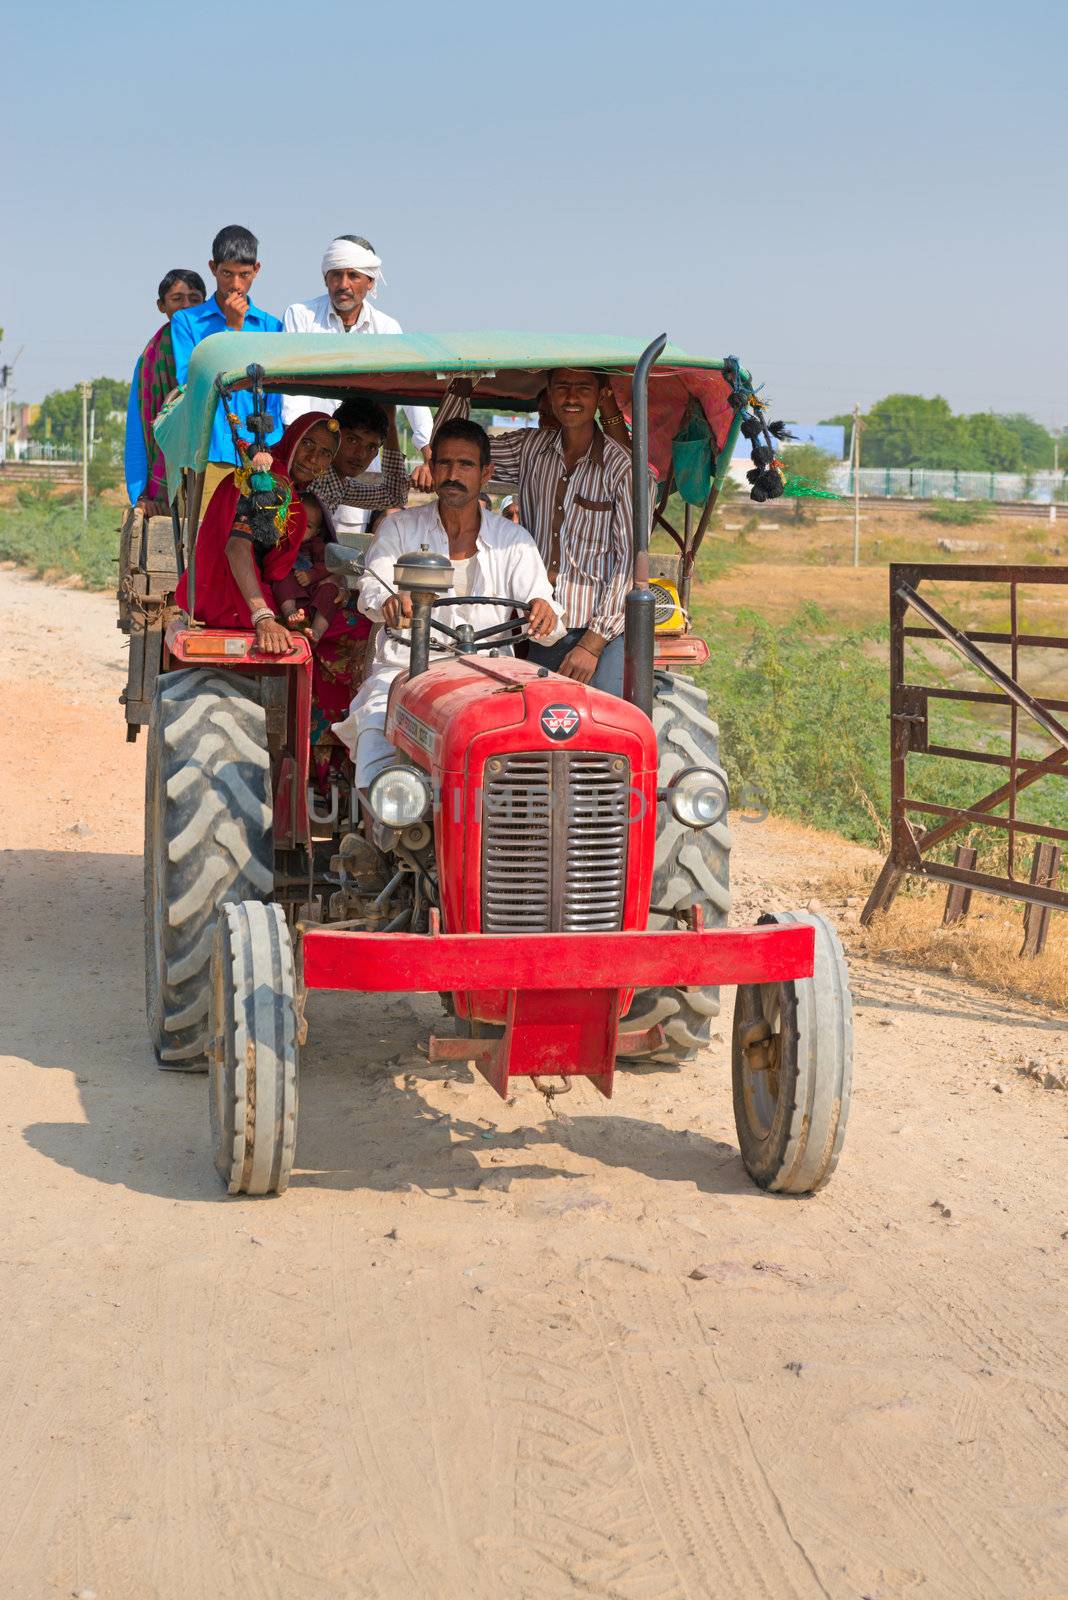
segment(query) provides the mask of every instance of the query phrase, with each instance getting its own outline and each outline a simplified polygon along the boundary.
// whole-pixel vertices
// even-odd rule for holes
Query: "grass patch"
[[[990,520],[994,508],[991,503],[980,501],[959,501],[947,500],[934,504],[920,513],[925,520],[948,526],[967,526]]]
[[[1018,902],[977,894],[966,919],[948,928],[941,926],[947,887],[910,877],[887,912],[876,917],[868,928],[846,924],[845,935],[850,952],[970,979],[1000,994],[1026,997],[1058,1008],[1068,1003],[1068,919],[1053,916],[1046,945],[1041,957],[1019,960],[1023,931],[1023,906]],[[819,894],[828,903],[849,897],[866,899],[874,877],[871,868],[853,861],[841,863],[819,879]]]
[[[16,504],[0,506],[0,559],[14,561],[40,575],[60,573],[79,577],[87,588],[109,590],[116,582],[121,508],[98,501],[90,502],[88,523],[83,521],[80,497],[53,498],[32,490],[22,490]]]
[[[889,844],[889,729],[885,623],[838,635],[826,614],[812,604],[802,607],[785,627],[771,624],[757,612],[740,611],[731,620],[710,618],[703,629],[712,651],[711,661],[697,672],[721,726],[724,758],[736,807],[758,808],[883,849]],[[964,807],[1004,779],[998,770],[947,758],[915,756],[909,761],[909,793],[914,799]],[[1007,741],[1000,729],[983,726],[973,717],[945,706],[938,710],[938,742],[976,749],[1004,750]],[[1021,820],[1063,825],[1065,783],[1045,780],[1018,796],[1017,811]],[[1005,831],[977,826],[954,835],[933,858],[950,860],[956,844],[972,843],[992,870],[1004,870]]]
[[[872,630],[827,640],[832,624],[815,605],[806,605],[786,627],[776,627],[754,611],[736,614],[729,635],[714,625],[707,630],[713,657],[698,673],[720,723],[724,756],[735,805],[757,808],[836,832],[863,843],[879,844],[889,800],[886,721],[886,671],[864,651]]]

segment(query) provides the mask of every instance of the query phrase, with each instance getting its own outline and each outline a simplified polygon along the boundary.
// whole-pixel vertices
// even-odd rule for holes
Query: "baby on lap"
[[[306,492],[302,496],[307,522],[307,528],[294,567],[286,577],[273,583],[273,591],[287,626],[305,628],[313,644],[318,642],[329,628],[345,595],[344,582],[329,572],[325,564],[325,548],[330,531],[321,504],[314,494]]]

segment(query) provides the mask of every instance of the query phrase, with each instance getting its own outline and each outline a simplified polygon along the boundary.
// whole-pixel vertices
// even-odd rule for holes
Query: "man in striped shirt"
[[[624,603],[632,578],[632,475],[628,433],[604,374],[583,369],[558,369],[549,374],[548,402],[556,426],[513,430],[490,439],[494,476],[517,484],[521,525],[531,532],[544,561],[568,631],[556,645],[529,644],[529,659],[571,678],[618,695],[622,693]],[[437,415],[436,428],[450,418],[467,414],[473,385],[468,378],[452,382]],[[603,431],[596,421],[599,406]]]

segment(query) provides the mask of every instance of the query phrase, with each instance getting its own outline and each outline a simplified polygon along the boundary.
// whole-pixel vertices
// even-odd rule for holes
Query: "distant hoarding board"
[[[787,443],[812,444],[836,460],[843,460],[845,453],[845,428],[841,425],[824,424],[808,425],[790,421],[787,426],[792,437]],[[751,444],[740,435],[734,450],[734,458],[750,456]]]

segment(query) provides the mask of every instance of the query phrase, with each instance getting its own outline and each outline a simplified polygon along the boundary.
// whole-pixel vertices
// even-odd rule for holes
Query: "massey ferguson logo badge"
[[[576,731],[579,725],[579,713],[569,705],[559,704],[546,707],[541,714],[540,719],[541,726],[547,737],[555,741],[562,741],[570,738]]]

